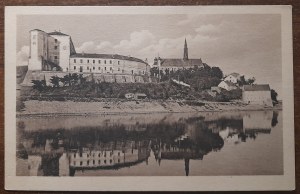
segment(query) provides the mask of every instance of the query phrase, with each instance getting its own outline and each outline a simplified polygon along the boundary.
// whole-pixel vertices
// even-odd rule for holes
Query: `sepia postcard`
[[[292,6],[134,6],[128,7],[70,6],[7,6],[5,10],[5,189],[10,190],[94,191],[192,191],[295,190],[294,120],[292,34]]]

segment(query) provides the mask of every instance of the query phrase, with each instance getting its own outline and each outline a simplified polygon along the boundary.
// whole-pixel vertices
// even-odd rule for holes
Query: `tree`
[[[241,86],[248,84],[247,83],[245,79],[245,76],[243,75],[239,77],[241,78],[238,80],[238,85]]]
[[[251,77],[253,78],[249,78],[247,81],[247,84],[250,85],[252,85],[255,81],[256,80],[255,77]]]
[[[57,76],[53,76],[50,78],[50,82],[53,86],[54,87],[58,88],[59,86],[60,78]]]
[[[277,104],[278,103],[277,96],[278,96],[277,92],[273,89],[271,89],[271,98],[273,102],[273,104]]]
[[[211,70],[211,75],[212,77],[216,77],[220,79],[224,78],[223,77],[223,73],[222,70],[218,67],[212,67]]]
[[[33,86],[32,85],[33,89],[39,90],[37,91],[42,92],[46,87],[46,81],[44,80],[32,80]]]

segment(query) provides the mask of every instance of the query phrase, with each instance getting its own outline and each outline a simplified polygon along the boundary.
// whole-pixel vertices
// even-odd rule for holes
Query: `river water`
[[[283,175],[282,111],[236,111],[232,112],[175,113],[165,114],[131,114],[87,116],[25,117],[17,118],[17,175],[22,176],[199,176],[222,175]]]

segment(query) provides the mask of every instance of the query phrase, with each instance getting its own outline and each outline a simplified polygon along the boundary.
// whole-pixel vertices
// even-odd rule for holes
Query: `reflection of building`
[[[236,89],[237,89],[237,88],[236,84],[233,83],[229,81],[223,81],[219,83],[218,87],[221,88],[226,89],[224,90],[230,91]]]
[[[260,111],[253,114],[248,114],[243,117],[243,129],[245,133],[249,132],[262,133],[270,133],[271,131],[272,126],[271,126],[273,114],[273,111]]]
[[[41,171],[42,157],[40,156],[33,155],[29,155],[28,158],[28,163],[29,175],[32,176],[38,176],[42,174]]]
[[[268,106],[273,106],[271,96],[270,86],[267,84],[263,85],[244,85],[242,94],[242,98],[245,103],[254,104],[256,104]]]
[[[185,39],[183,58],[181,59],[175,59],[171,58],[167,59],[155,58],[154,61],[153,67],[158,67],[163,71],[167,70],[172,71],[176,71],[180,69],[185,69],[194,68],[195,66],[200,68],[204,67],[204,66],[201,59],[189,59],[188,54],[188,49],[186,40]]]

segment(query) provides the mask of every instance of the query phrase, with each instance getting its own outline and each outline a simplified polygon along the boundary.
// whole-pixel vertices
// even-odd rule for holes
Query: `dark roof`
[[[244,91],[270,91],[270,87],[269,84],[265,84],[261,85],[244,85]]]
[[[99,54],[83,53],[77,53],[72,55],[71,54],[70,58],[96,58],[113,59],[118,59],[123,60],[134,61],[146,64],[147,65],[149,64],[144,61],[140,59],[133,57],[126,56],[115,54]]]
[[[237,73],[232,73],[228,75],[227,77],[230,75],[231,75],[235,77],[239,77],[241,75]]]
[[[203,64],[202,65],[202,60],[200,59],[190,59],[186,60],[180,59],[162,59],[161,62],[161,66],[164,67],[169,67],[167,66],[176,67],[183,67],[187,66],[192,67],[196,65],[197,66],[202,66]]]
[[[69,35],[56,31],[48,33],[48,35],[58,35],[65,36],[69,36]]]
[[[33,29],[29,31],[36,31],[34,30],[44,32],[43,30],[37,29]]]

